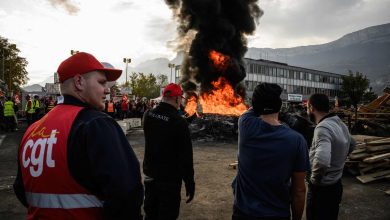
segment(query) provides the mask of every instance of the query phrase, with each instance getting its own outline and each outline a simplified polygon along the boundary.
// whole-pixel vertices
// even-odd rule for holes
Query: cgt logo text
[[[40,176],[42,174],[44,163],[46,161],[47,167],[55,167],[55,162],[52,158],[52,152],[53,144],[57,144],[57,138],[54,136],[57,134],[57,130],[52,130],[49,138],[40,138],[35,140],[35,142],[30,138],[23,147],[22,160],[24,168],[30,167],[29,169],[31,176],[36,177]],[[46,160],[44,159],[45,153],[46,151]]]

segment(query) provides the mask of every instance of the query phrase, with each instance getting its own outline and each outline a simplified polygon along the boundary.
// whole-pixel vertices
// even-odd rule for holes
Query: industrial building
[[[284,89],[282,96],[283,101],[292,102],[301,102],[307,100],[312,93],[323,93],[329,95],[330,100],[334,100],[339,94],[342,82],[342,75],[334,73],[300,67],[292,66],[285,63],[278,62],[260,59],[257,60],[247,58],[243,59],[245,63],[246,75],[244,82],[247,89],[247,97],[252,97],[253,90],[258,83],[262,82],[277,83]],[[181,75],[180,70],[180,66],[175,66],[175,81],[179,82]]]
[[[308,99],[311,94],[316,93],[323,93],[329,96],[331,100],[334,100],[336,96],[339,96],[339,92],[342,84],[342,75],[333,73],[316,70],[293,66],[283,63],[266,60],[261,59],[257,60],[245,58],[246,70],[245,87],[246,85],[248,97],[250,97],[256,85],[260,82],[278,83],[283,89],[282,99],[285,101],[295,101],[300,102]]]

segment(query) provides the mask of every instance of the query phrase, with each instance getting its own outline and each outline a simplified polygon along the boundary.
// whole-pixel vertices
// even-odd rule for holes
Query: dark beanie
[[[254,110],[258,115],[262,115],[271,114],[279,112],[282,104],[282,100],[281,100],[280,96],[283,90],[280,86],[276,84],[266,83],[261,83],[255,87],[255,89],[253,93],[252,101],[252,105]]]

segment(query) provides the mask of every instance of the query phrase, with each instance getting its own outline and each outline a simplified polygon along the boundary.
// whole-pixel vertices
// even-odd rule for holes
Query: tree
[[[366,104],[371,102],[378,98],[378,95],[373,92],[372,91],[372,87],[370,87],[369,91],[365,92],[362,99],[362,102]]]
[[[120,92],[120,90],[116,82],[110,89],[112,95],[113,94],[114,95]]]
[[[9,43],[7,39],[0,36],[0,77],[7,85],[9,91],[15,91],[20,89],[20,86],[26,84],[28,80],[26,67],[28,63],[26,59],[18,55],[20,51],[15,44]]]
[[[157,79],[158,85],[162,88],[166,86],[167,84],[168,86],[168,77],[166,75],[160,74],[161,75],[157,75]]]
[[[143,73],[137,73],[133,72],[130,76],[130,80],[128,82],[133,94],[139,97],[154,98],[158,97],[160,94],[160,88],[164,87],[167,83],[167,76],[163,75],[159,75],[156,77],[151,72],[148,76]]]
[[[349,74],[344,76],[342,76],[343,82],[341,87],[341,91],[344,95],[348,97],[350,102],[354,107],[355,111],[355,120],[357,120],[357,111],[359,102],[362,100],[364,94],[366,93],[369,86],[369,81],[366,76],[361,73],[357,72],[355,74],[350,70],[349,69]]]

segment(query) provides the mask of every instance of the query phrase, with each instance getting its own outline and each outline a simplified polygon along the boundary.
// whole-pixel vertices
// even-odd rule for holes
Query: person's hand
[[[186,193],[186,195],[188,199],[187,198],[186,203],[188,203],[192,201],[194,197],[195,191],[195,183],[196,182],[192,181],[189,183],[185,183]]]

